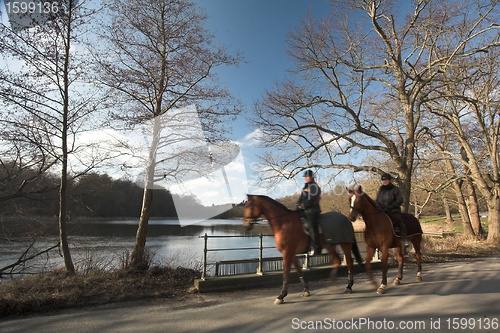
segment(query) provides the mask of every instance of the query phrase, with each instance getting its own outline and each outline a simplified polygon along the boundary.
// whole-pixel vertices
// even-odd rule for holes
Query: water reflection
[[[207,240],[208,249],[224,249],[220,251],[209,251],[208,260],[212,262],[220,260],[257,258],[259,250],[231,250],[239,248],[257,248],[259,244],[259,233],[270,235],[272,231],[267,224],[259,225],[249,231],[243,228],[241,220],[210,220],[182,227],[177,220],[151,220],[148,227],[148,237],[146,245],[149,251],[154,255],[153,264],[181,266],[200,268],[203,259],[204,247],[203,235],[218,236]],[[138,219],[132,220],[87,220],[68,223],[68,234],[72,256],[76,267],[84,267],[90,263],[95,266],[106,268],[118,268],[125,261],[133,248],[138,224]],[[31,238],[22,237],[16,232],[26,228],[26,222],[2,222],[2,226],[15,242],[4,239],[0,239],[0,269],[16,261],[32,242]],[[43,235],[38,237],[30,252],[35,253],[56,244],[58,240],[58,232],[57,225],[52,222],[39,229]],[[32,271],[63,266],[63,262],[56,248],[35,261],[31,261],[26,268]],[[264,247],[273,247],[264,251],[264,256],[278,256],[279,252],[274,247],[274,237],[264,237],[263,242]]]

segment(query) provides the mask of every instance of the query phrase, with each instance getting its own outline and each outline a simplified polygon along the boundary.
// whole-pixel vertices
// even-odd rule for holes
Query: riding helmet
[[[386,173],[385,173],[381,176],[381,180],[391,180],[392,178],[392,176],[390,174]]]
[[[312,170],[306,170],[303,175],[303,177],[314,177],[314,174]]]

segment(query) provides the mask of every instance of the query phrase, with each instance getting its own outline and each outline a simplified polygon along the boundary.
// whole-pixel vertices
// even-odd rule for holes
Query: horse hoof
[[[396,278],[393,283],[395,285],[401,285],[401,280],[398,278]]]
[[[352,289],[350,288],[346,288],[344,293],[346,294],[350,294],[353,293]]]
[[[381,295],[385,293],[385,286],[383,283],[377,290],[377,294]]]
[[[423,280],[421,276],[417,276],[416,281],[419,282],[423,281]]]
[[[274,302],[274,304],[279,305],[284,303],[284,300],[282,299],[277,298]]]

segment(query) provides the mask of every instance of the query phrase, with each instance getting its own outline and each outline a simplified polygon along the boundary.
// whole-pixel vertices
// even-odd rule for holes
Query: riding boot
[[[320,244],[318,235],[315,231],[313,227],[309,227],[308,229],[310,238],[309,237],[308,248],[310,249],[308,253],[311,255],[317,255],[321,254],[322,249]]]
[[[314,252],[314,255],[318,255],[321,254],[322,250],[319,237],[319,231],[317,226],[311,226],[310,230],[311,234],[312,251]]]
[[[316,242],[314,245],[314,254],[316,255],[320,255],[322,251],[322,248],[320,244],[318,243],[320,242]]]

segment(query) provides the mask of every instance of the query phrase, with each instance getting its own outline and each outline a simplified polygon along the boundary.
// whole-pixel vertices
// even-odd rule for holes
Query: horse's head
[[[349,195],[350,211],[348,216],[350,220],[354,222],[357,218],[363,211],[363,204],[361,199],[363,194],[362,188],[360,184],[356,184],[346,188],[347,191]]]
[[[261,207],[255,201],[255,197],[251,195],[247,195],[248,199],[246,203],[245,203],[243,215],[243,224],[245,228],[249,230],[253,228],[254,224],[257,223],[257,219],[262,215]]]

